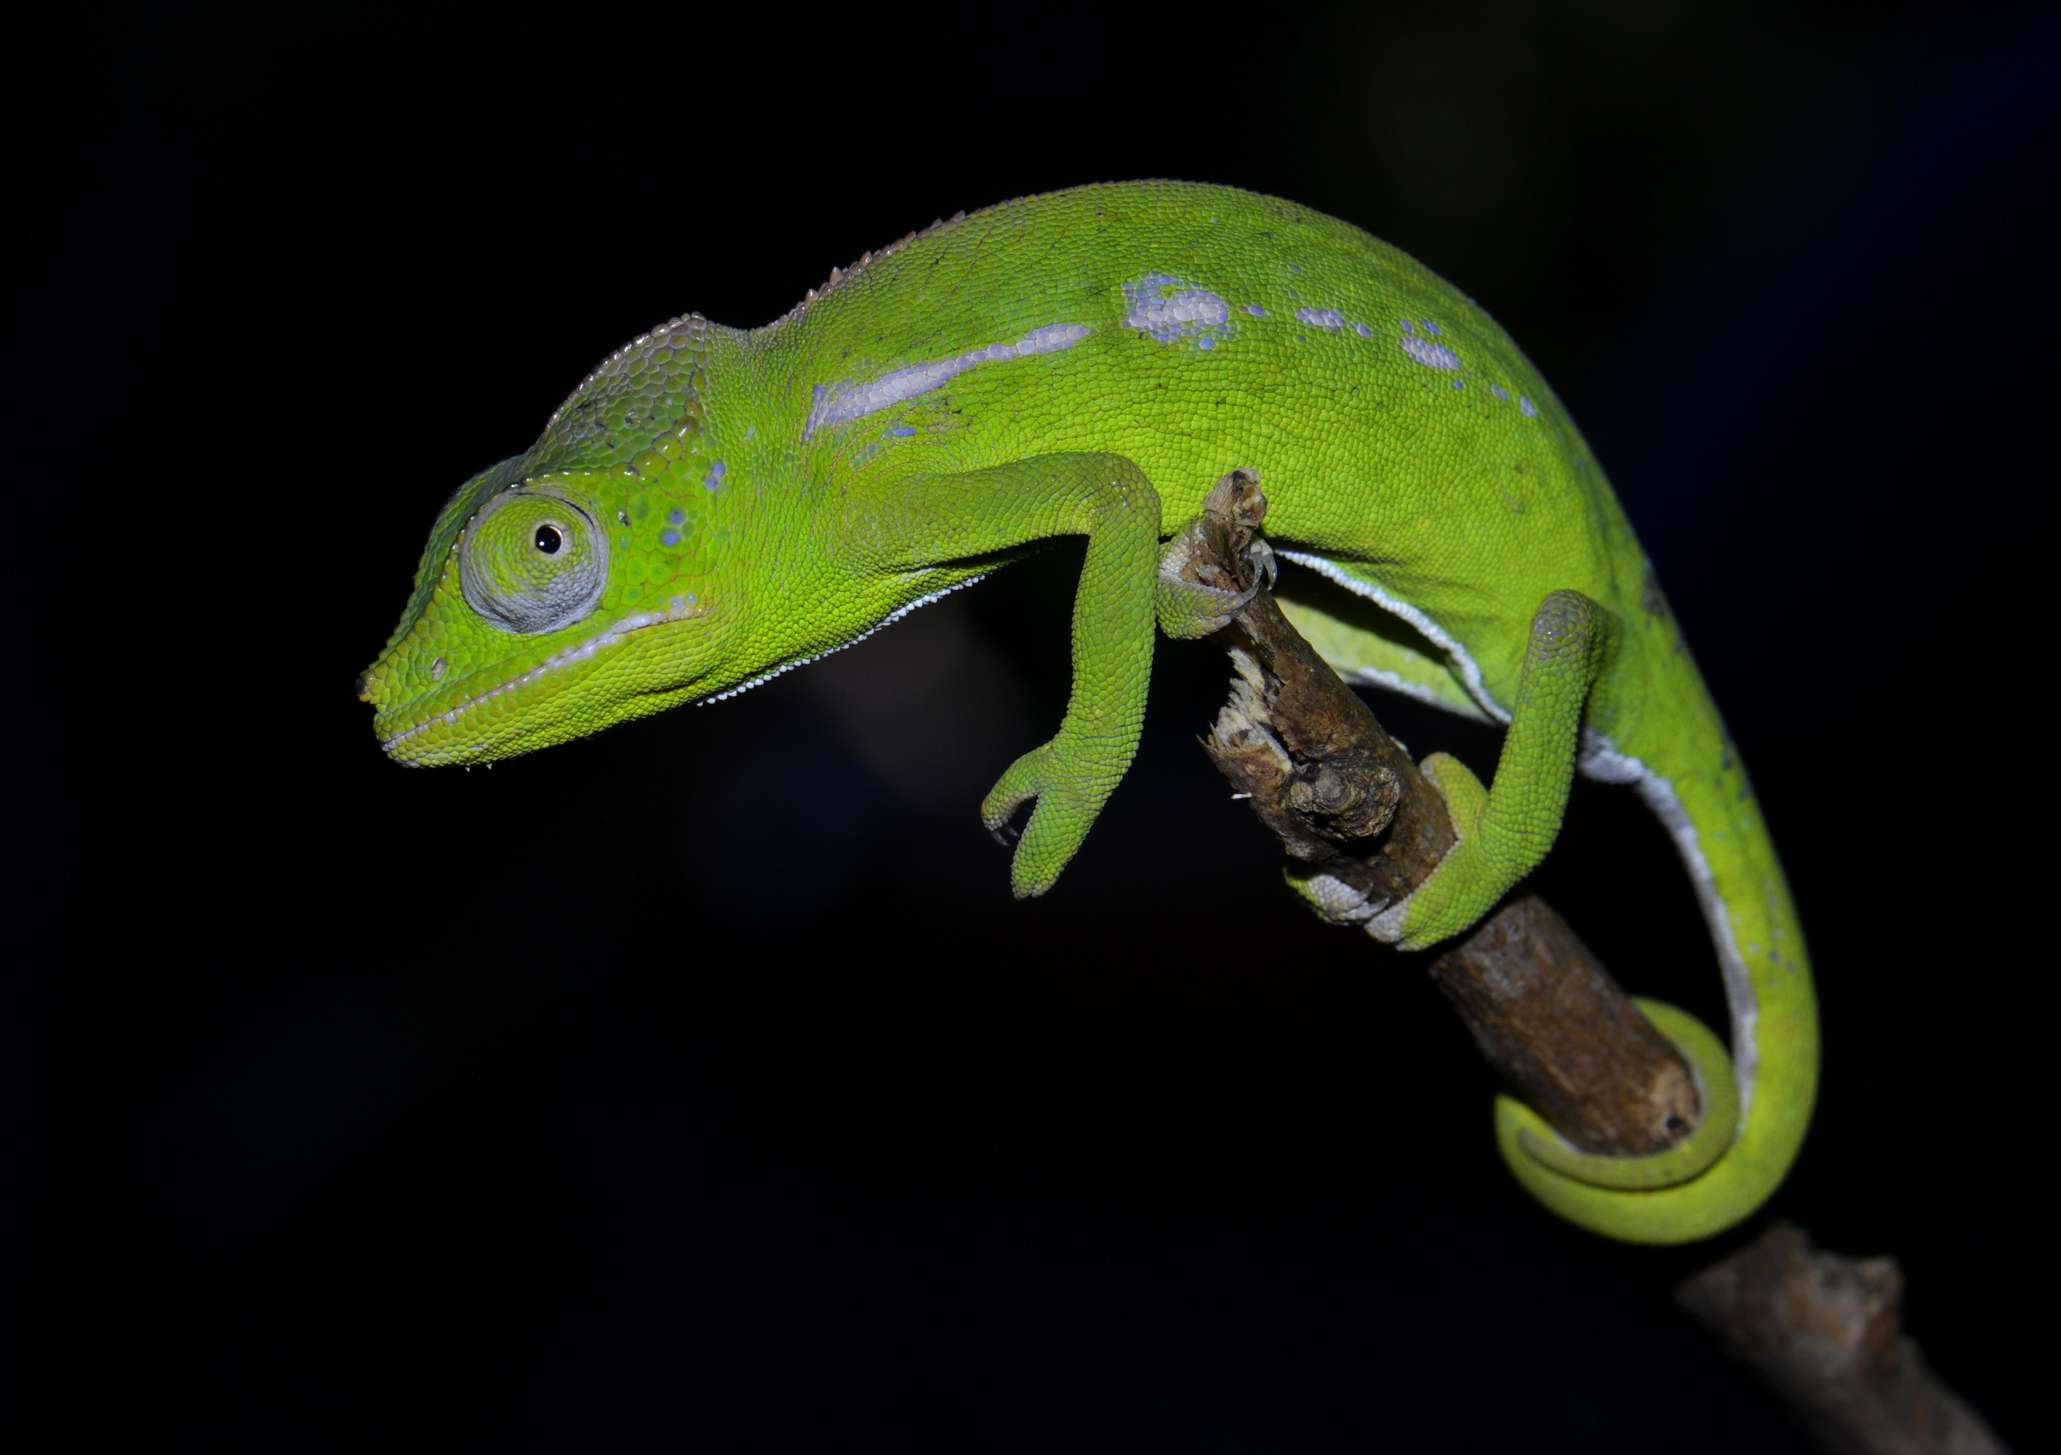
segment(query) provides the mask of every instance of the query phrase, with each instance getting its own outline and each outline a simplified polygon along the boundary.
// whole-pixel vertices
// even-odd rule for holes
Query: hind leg
[[[1369,933],[1405,949],[1425,948],[1469,929],[1544,858],[1557,836],[1573,778],[1584,706],[1602,666],[1609,621],[1607,610],[1585,595],[1571,590],[1549,594],[1534,616],[1513,710],[1492,784],[1486,787],[1457,760],[1440,753],[1428,756],[1422,766],[1447,803],[1458,842],[1411,894],[1369,920]]]

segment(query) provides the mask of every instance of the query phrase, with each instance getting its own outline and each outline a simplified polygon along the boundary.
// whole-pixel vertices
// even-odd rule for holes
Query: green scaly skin
[[[1563,1217],[1621,1240],[1676,1243],[1714,1234],[1748,1215],[1776,1188],[1798,1151],[1814,1101],[1818,1032],[1804,944],[1777,859],[1746,778],[1638,543],[1577,429],[1523,355],[1482,311],[1424,267],[1355,228],[1290,203],[1217,187],[1155,182],[1091,187],[1017,201],[931,228],[862,261],[773,325],[746,333],[685,316],[631,343],[583,381],[530,450],[467,481],[436,522],[401,626],[360,684],[386,752],[406,764],[482,763],[570,740],[674,705],[724,696],[828,652],[1060,535],[1088,538],[1073,618],[1074,688],[1058,733],[1009,767],[981,809],[992,830],[1034,803],[1012,861],[1019,896],[1050,889],[1129,763],[1140,735],[1155,629],[1191,636],[1221,617],[1225,604],[1160,575],[1159,555],[1227,470],[1255,470],[1266,493],[1292,614],[1342,673],[1508,726],[1492,786],[1442,755],[1427,763],[1452,812],[1459,842],[1415,893],[1393,906],[1354,902],[1334,884],[1302,885],[1315,904],[1407,949],[1433,945],[1475,924],[1552,846],[1575,768],[1635,785],[1675,835],[1711,926],[1733,1013],[1732,1061],[1678,1012],[1658,1011],[1705,1089],[1703,1129],[1654,1159],[1586,1158],[1507,1097],[1497,1106],[1498,1143],[1522,1183]]]

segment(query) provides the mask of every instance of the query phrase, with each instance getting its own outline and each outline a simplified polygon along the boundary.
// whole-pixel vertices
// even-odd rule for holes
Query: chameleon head
[[[378,660],[359,680],[359,695],[376,707],[375,730],[389,756],[411,766],[491,761],[585,735],[731,686],[739,654],[724,649],[739,604],[734,590],[717,591],[711,575],[719,551],[710,546],[736,509],[705,399],[711,327],[691,314],[651,330],[604,360],[559,408],[529,452],[479,473],[448,501],[427,543],[403,619]]]
[[[660,563],[634,551],[632,509],[641,503],[625,476],[583,471],[523,479],[512,460],[475,478],[445,508],[422,560],[408,611],[378,661],[359,679],[359,696],[376,707],[375,733],[392,759],[413,766],[493,761],[563,741],[703,695],[721,624],[687,552]]]

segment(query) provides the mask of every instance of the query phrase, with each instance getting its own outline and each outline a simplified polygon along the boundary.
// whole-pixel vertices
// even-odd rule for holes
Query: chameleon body
[[[1470,301],[1417,262],[1353,227],[1291,203],[1220,187],[1157,182],[1095,186],[1011,202],[940,224],[860,261],[772,325],[746,332],[683,316],[628,344],[582,382],[530,449],[463,484],[435,524],[402,623],[360,686],[388,755],[414,765],[494,761],[683,703],[722,698],[835,649],[1061,535],[1087,537],[1073,620],[1074,688],[1058,733],[1009,767],[982,808],[992,830],[1034,803],[1013,855],[1015,892],[1044,892],[1077,849],[1138,744],[1156,628],[1194,636],[1235,606],[1158,568],[1216,479],[1239,466],[1259,475],[1292,615],[1344,674],[1507,727],[1491,785],[1441,754],[1426,761],[1460,837],[1430,878],[1395,905],[1358,903],[1333,880],[1299,886],[1319,909],[1409,949],[1432,945],[1476,923],[1554,842],[1575,769],[1634,786],[1672,832],[1702,902],[1729,994],[1732,1054],[1682,1013],[1655,1008],[1705,1092],[1702,1130],[1659,1157],[1620,1159],[1580,1155],[1511,1098],[1497,1102],[1497,1139],[1523,1185],[1573,1222],[1627,1241],[1678,1242],[1713,1234],[1751,1213],[1780,1182],[1800,1146],[1814,1098],[1818,1052],[1814,995],[1796,915],[1755,797],[1645,557],[1581,434],[1518,348]]]

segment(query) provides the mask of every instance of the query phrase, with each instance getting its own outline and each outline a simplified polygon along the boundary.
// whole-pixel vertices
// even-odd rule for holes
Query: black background
[[[9,173],[14,565],[16,944],[0,1100],[17,1113],[3,1216],[12,1413],[40,1447],[293,1449],[435,1442],[451,1448],[1803,1449],[1778,1406],[1720,1361],[1668,1301],[1671,1284],[1724,1249],[1629,1250],[1560,1226],[1506,1179],[1488,1137],[1489,1077],[1416,964],[1315,924],[1277,886],[1270,847],[1194,748],[1226,675],[1214,647],[1163,646],[1139,760],[1056,893],[1019,906],[973,809],[996,774],[1058,719],[1076,551],[1061,550],[733,703],[677,712],[488,772],[402,773],[380,758],[350,683],[387,636],[437,504],[471,470],[520,449],[593,361],[673,312],[756,325],[858,254],[953,210],[1101,177],[1180,175],[1278,192],[1360,224],[1430,262],[1501,319],[1554,383],[1617,483],[1755,775],[1807,921],[1825,1005],[1826,1091],[1809,1147],[1774,1208],[1838,1251],[1895,1254],[1909,1276],[1908,1322],[1939,1370],[2026,1449],[2039,1438],[2034,1349],[2005,1325],[2044,1256],[2041,1020],[2047,853],[2020,845],[2046,816],[2054,429],[2053,21],[2033,10],[1765,10],[1684,4],[925,14],[898,7],[512,11],[68,12],[16,37]],[[1583,786],[1541,885],[1629,984],[1718,1015],[1718,984],[1673,850],[1628,793]],[[1494,736],[1384,698],[1376,707],[1411,746],[1492,762]]]

